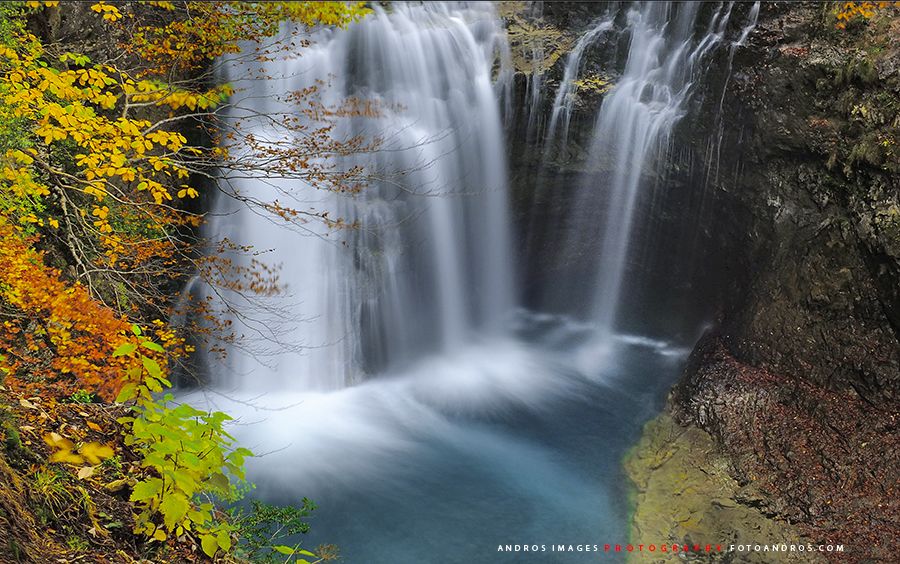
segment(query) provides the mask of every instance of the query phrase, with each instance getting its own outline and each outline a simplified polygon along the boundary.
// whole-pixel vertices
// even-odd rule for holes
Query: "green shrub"
[[[134,401],[133,417],[120,418],[119,422],[130,427],[130,433],[124,441],[142,456],[141,466],[153,471],[153,476],[137,481],[130,498],[138,508],[134,531],[158,541],[164,541],[171,535],[180,536],[187,532],[199,539],[203,552],[212,558],[218,551],[231,552],[236,527],[216,511],[216,502],[237,501],[246,490],[244,459],[253,454],[245,448],[234,448],[234,438],[224,430],[224,424],[231,419],[226,413],[200,411],[187,404],[176,404],[171,393],[157,399],[153,394],[171,387],[158,362],[141,351],[164,352],[162,347],[141,335],[140,329],[136,325],[133,330],[139,342],[123,344],[114,352],[114,356],[127,356],[134,360],[128,374],[129,382],[121,391],[116,401]]]

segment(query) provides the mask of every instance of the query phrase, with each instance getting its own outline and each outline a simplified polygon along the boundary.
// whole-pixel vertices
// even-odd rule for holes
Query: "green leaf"
[[[153,498],[160,493],[162,486],[162,481],[157,478],[149,478],[148,480],[139,482],[134,486],[133,491],[130,497],[130,501],[142,501]]]
[[[211,534],[206,534],[201,537],[201,546],[205,554],[210,557],[213,557],[216,553],[218,549],[218,541],[215,535]]]
[[[136,344],[130,343],[124,343],[114,350],[112,357],[118,357],[128,355],[134,352],[137,348]]]
[[[318,556],[313,553],[307,550],[301,549],[296,552],[299,554],[316,558]]]
[[[295,553],[294,548],[288,546],[282,545],[277,545],[272,547],[272,549],[282,554],[289,555],[294,555]]]
[[[160,506],[160,510],[163,516],[164,523],[167,529],[171,532],[177,524],[181,522],[186,514],[190,506],[189,502],[186,497],[181,494],[174,493],[172,494],[164,495]]]
[[[171,472],[167,471],[166,473],[175,483],[177,488],[186,493],[191,494],[198,490],[199,485],[196,479],[194,479],[188,472]]]
[[[201,468],[201,459],[196,454],[189,452],[182,452],[180,455],[181,463],[186,470],[199,471]]]
[[[165,353],[165,349],[157,343],[148,340],[141,343],[141,346],[150,350],[161,353]]]
[[[162,378],[162,371],[158,363],[154,360],[148,357],[142,356],[141,359],[144,367],[152,377],[159,379]]]
[[[135,324],[136,325],[132,325],[132,332],[135,334],[133,335],[140,336],[141,334],[141,330],[139,326]]]
[[[188,404],[184,403],[172,410],[173,415],[179,418],[190,418],[195,417],[202,416],[206,414],[206,412],[198,410]]]
[[[178,444],[183,438],[177,431],[167,426],[160,423],[154,423],[146,427],[150,432],[160,437],[169,439],[173,444],[167,445],[174,449],[176,448]]]
[[[124,385],[116,398],[116,403],[121,403],[133,399],[135,396],[136,385],[132,383]]]
[[[220,531],[217,536],[218,544],[224,552],[228,552],[232,545],[230,536],[227,531]]]
[[[188,513],[188,517],[190,522],[198,525],[202,525],[207,522],[211,519],[209,512],[204,510],[200,509],[202,510],[198,511],[190,510]]]
[[[150,389],[153,392],[157,393],[163,390],[162,386],[159,380],[151,377],[146,379],[145,382],[146,387]]]
[[[230,484],[229,479],[225,475],[220,472],[215,473],[208,477],[207,483],[212,487],[219,490],[224,491],[228,491]]]

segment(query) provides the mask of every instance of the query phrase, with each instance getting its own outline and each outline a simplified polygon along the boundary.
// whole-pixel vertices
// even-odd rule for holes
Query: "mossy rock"
[[[687,559],[708,562],[772,562],[772,553],[743,553],[727,552],[730,544],[798,544],[804,540],[789,523],[773,520],[745,502],[755,497],[751,487],[739,485],[730,475],[728,461],[719,453],[711,436],[697,427],[681,427],[666,413],[647,423],[639,443],[625,456],[624,467],[635,488],[633,494],[634,509],[630,531],[630,542],[635,546],[639,544],[720,545],[725,551],[706,554],[691,553]],[[628,555],[629,562],[670,562],[673,556],[668,553],[633,552]],[[794,554],[778,554],[778,562],[809,562],[809,558]]]

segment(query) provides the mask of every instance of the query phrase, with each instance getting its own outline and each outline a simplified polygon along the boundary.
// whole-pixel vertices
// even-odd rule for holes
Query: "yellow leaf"
[[[37,406],[32,403],[26,399],[23,398],[19,400],[20,407],[21,406],[27,409],[37,409]]]
[[[112,492],[116,492],[120,491],[129,485],[129,479],[121,479],[110,482],[104,486],[106,490]]]
[[[94,475],[95,470],[96,466],[84,466],[78,470],[77,475],[78,479],[85,479],[90,477]]]
[[[44,441],[49,446],[59,449],[71,450],[74,446],[73,442],[63,437],[56,432],[52,432],[44,435]]]
[[[91,421],[87,421],[86,424],[90,429],[98,432],[102,432],[102,431],[101,427],[97,424]]]
[[[114,453],[113,449],[111,447],[95,442],[85,443],[79,450],[79,453],[89,462],[95,465],[100,463],[104,459],[112,457]]]
[[[58,451],[52,455],[49,460],[51,462],[59,462],[71,464],[84,464],[84,458],[65,449]]]

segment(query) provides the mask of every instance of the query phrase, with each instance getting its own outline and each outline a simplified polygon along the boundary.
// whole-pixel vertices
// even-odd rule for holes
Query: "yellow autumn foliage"
[[[99,464],[105,459],[110,458],[114,455],[114,451],[112,447],[95,442],[89,442],[77,446],[70,440],[54,432],[46,434],[43,438],[46,444],[52,448],[57,449],[51,455],[49,461],[54,462],[76,465],[80,465],[86,462],[94,465]]]

